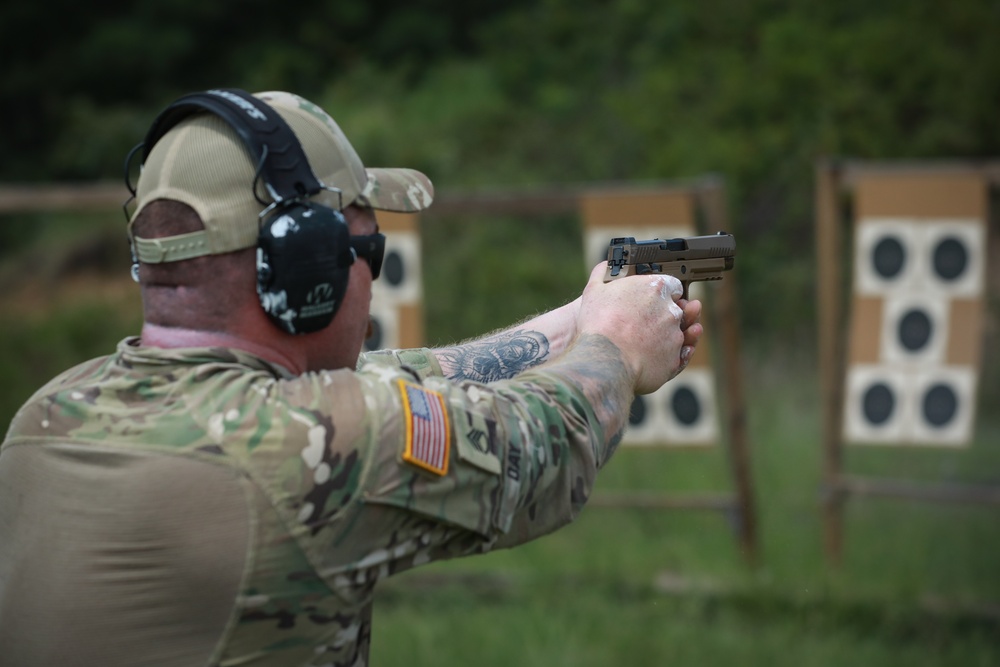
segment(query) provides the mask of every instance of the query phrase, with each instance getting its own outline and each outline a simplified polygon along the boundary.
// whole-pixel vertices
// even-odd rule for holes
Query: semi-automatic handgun
[[[735,257],[735,240],[732,234],[720,232],[713,235],[636,241],[634,237],[613,238],[608,248],[607,265],[604,282],[635,274],[662,274],[671,275],[679,279],[683,288],[683,298],[688,298],[688,289],[691,282],[722,279],[722,273],[733,269]]]

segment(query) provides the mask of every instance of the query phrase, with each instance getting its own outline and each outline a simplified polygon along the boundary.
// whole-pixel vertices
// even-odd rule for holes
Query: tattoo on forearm
[[[510,378],[527,369],[543,363],[549,356],[550,346],[547,337],[538,331],[518,330],[457,346],[437,350],[436,354],[447,376],[452,379],[488,382]]]
[[[584,335],[577,340],[571,354],[562,358],[566,366],[566,373],[578,383],[589,398],[598,420],[604,425],[608,445],[607,456],[612,453],[622,438],[634,393],[619,349],[602,336]]]

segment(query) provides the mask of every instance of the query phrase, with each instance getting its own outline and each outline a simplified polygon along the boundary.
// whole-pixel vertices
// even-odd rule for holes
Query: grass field
[[[372,650],[373,665],[585,666],[630,665],[980,666],[1000,665],[1000,517],[996,508],[860,499],[846,504],[844,563],[834,569],[824,559],[819,499],[821,466],[818,383],[809,344],[771,345],[763,352],[748,344],[745,365],[754,486],[761,551],[757,568],[750,568],[739,553],[730,517],[714,512],[587,508],[577,522],[557,533],[518,549],[425,567],[390,580],[379,592]],[[110,350],[119,338],[138,329],[138,298],[121,265],[112,275],[72,270],[75,263],[121,240],[120,230],[54,253],[50,241],[66,229],[54,222],[16,260],[0,267],[7,289],[0,305],[0,378],[5,388],[0,409],[6,419],[32,388],[71,363]],[[492,226],[473,240],[447,243],[462,234],[451,221],[428,228],[427,251],[437,259],[424,268],[427,293],[435,296],[457,281],[463,298],[477,303],[480,314],[444,300],[427,298],[430,341],[443,343],[446,330],[461,338],[497,326],[574,294],[584,270],[575,264],[577,238],[557,221],[538,233],[568,246],[565,256],[546,266],[544,249],[532,249],[508,226]],[[1000,418],[983,399],[974,445],[963,449],[849,448],[845,467],[852,473],[934,482],[1000,484]],[[596,494],[639,489],[676,493],[731,490],[724,451],[715,446],[691,451],[621,449],[599,478]],[[510,266],[496,256],[532,254],[539,259]],[[569,275],[553,286],[551,273]]]
[[[400,576],[384,590],[376,614],[373,659],[374,664],[443,665],[916,665],[1000,665],[1000,525],[996,508],[860,499],[847,504],[844,559],[841,567],[830,567],[823,555],[819,496],[820,467],[817,394],[809,368],[792,378],[758,369],[747,377],[759,379],[749,397],[755,486],[762,552],[759,567],[750,569],[741,557],[727,517],[693,511],[659,511],[592,507],[565,530],[519,549],[430,567]],[[847,465],[850,472],[931,481],[997,483],[1000,472],[1000,427],[981,421],[976,442],[965,450],[849,449]],[[729,489],[723,454],[715,448],[709,451],[621,450],[600,478],[597,493],[625,488],[696,491]]]

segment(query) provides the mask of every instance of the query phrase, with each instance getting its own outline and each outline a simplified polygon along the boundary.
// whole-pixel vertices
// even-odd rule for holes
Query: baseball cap
[[[129,233],[137,259],[149,263],[171,262],[206,255],[225,253],[257,245],[260,213],[266,208],[254,194],[256,165],[238,134],[226,121],[212,113],[198,113],[184,119],[162,136],[152,148],[142,166],[136,187],[136,208],[130,218]],[[414,212],[426,209],[433,201],[433,185],[427,176],[417,170],[401,168],[366,168],[338,124],[320,107],[293,93],[274,91],[253,94],[277,112],[291,128],[302,146],[314,174],[326,186],[340,192],[322,190],[309,200],[339,209],[353,203],[383,211]],[[134,237],[131,225],[146,205],[158,199],[171,199],[190,205],[200,217],[206,229],[191,233],[154,239]],[[270,197],[258,186],[257,194],[267,201]]]

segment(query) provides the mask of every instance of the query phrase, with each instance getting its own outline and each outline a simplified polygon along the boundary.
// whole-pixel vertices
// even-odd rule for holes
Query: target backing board
[[[423,316],[423,302],[421,246],[417,215],[377,211],[377,218],[380,231],[386,235],[385,252],[380,278],[372,284],[372,299],[369,334],[364,344],[365,350],[412,348],[424,345],[425,334]]]
[[[690,365],[679,375],[654,393],[636,398],[632,406],[630,421],[622,441],[623,446],[659,447],[712,445],[719,440],[718,402],[707,337],[702,339]],[[695,223],[695,201],[692,193],[682,191],[590,193],[581,198],[585,270],[589,273],[599,261],[606,261],[608,247],[612,238],[632,236],[637,240],[664,239],[697,235]],[[690,291],[691,298],[700,298],[703,283],[691,283]]]
[[[855,187],[856,214],[854,223],[853,286],[849,350],[844,407],[845,442],[964,446],[972,436],[982,341],[987,234],[988,186],[983,177],[973,172],[909,173],[905,174],[873,174],[860,177]]]

